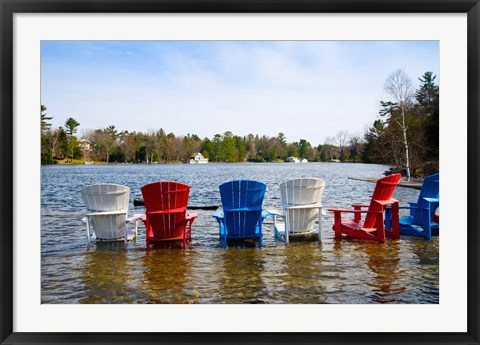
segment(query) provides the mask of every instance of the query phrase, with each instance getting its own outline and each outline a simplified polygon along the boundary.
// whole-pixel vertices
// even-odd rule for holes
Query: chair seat
[[[307,228],[309,229],[305,229],[301,231],[291,231],[290,233],[291,235],[302,234],[307,234],[312,232],[316,230],[313,228]]]
[[[165,238],[153,237],[149,237],[149,241],[151,242],[155,242],[172,241],[181,241],[183,240],[183,236],[178,236],[176,237]],[[188,234],[188,231],[187,232]]]
[[[399,222],[401,227],[404,226],[409,226],[415,228],[421,228],[421,225],[415,224],[413,224],[413,216],[403,216],[399,217]],[[438,223],[431,221],[430,222],[430,226],[433,227],[438,227],[439,225]]]
[[[413,216],[400,216],[399,218],[399,222],[401,226],[404,225],[412,225],[413,221]]]
[[[99,238],[95,235],[97,234],[93,234],[92,236],[91,234],[91,240],[94,240],[102,242],[118,242],[125,241],[125,237],[109,239]],[[127,232],[127,240],[130,241],[134,240],[136,238],[136,234],[134,230],[132,229],[128,229]]]
[[[351,219],[353,220],[346,220],[342,222],[342,225],[352,230],[361,230],[367,232],[372,232],[376,231],[376,228],[363,228],[364,222],[363,220],[357,220]]]
[[[423,237],[429,239],[431,238],[431,235],[438,235],[439,231],[438,223],[430,221],[429,225],[431,229],[424,229],[422,225],[413,224],[414,216],[402,216],[399,221],[400,225],[400,231],[402,235],[409,236]]]
[[[227,239],[245,239],[252,238],[250,239],[258,238],[262,235],[258,234],[253,234],[249,235],[239,234],[227,234]]]

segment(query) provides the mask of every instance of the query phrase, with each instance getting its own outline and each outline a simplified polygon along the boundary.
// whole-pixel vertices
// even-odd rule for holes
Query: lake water
[[[374,242],[349,239],[335,240],[332,228],[333,216],[329,211],[323,220],[323,242],[313,239],[286,244],[274,238],[272,221],[263,223],[263,247],[240,244],[222,248],[218,236],[218,226],[210,211],[191,211],[199,214],[192,227],[192,242],[186,250],[171,248],[153,248],[146,250],[144,226],[140,223],[138,239],[127,244],[120,242],[93,242],[88,247],[83,222],[85,209],[79,191],[87,185],[99,183],[118,183],[131,187],[130,214],[143,212],[144,207],[133,207],[133,198],[141,198],[141,186],[154,181],[171,180],[182,182],[191,186],[189,206],[221,205],[218,187],[221,183],[235,179],[254,179],[268,184],[264,204],[264,209],[280,209],[280,197],[279,184],[284,180],[306,177],[321,178],[327,182],[323,200],[324,209],[331,207],[349,207],[353,203],[368,203],[374,189],[374,183],[351,180],[347,177],[381,177],[387,166],[381,165],[325,163],[291,164],[253,164],[195,164],[42,166],[41,219],[41,303],[291,303],[315,304],[320,303],[439,303],[439,240],[436,236],[432,241],[402,236],[400,240],[388,240],[384,245]],[[394,196],[403,205],[418,198],[418,190],[398,186]]]

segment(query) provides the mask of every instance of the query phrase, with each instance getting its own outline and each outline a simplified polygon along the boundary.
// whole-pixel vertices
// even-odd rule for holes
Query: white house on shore
[[[296,157],[290,156],[292,157],[287,157],[286,162],[291,163],[299,163],[301,162],[300,159],[299,159]]]
[[[204,164],[208,163],[208,158],[206,158],[200,153],[196,153],[195,156],[190,157],[190,159],[189,163],[192,164]]]

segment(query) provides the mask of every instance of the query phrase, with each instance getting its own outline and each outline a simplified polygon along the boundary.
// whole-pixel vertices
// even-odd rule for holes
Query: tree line
[[[405,169],[409,178],[411,170],[421,169],[425,162],[438,162],[439,130],[439,89],[435,82],[436,76],[431,72],[426,72],[419,79],[421,84],[417,90],[412,89],[413,84],[404,71],[398,70],[388,76],[384,88],[389,98],[380,102],[380,118],[362,134],[338,131],[335,136],[327,137],[323,143],[315,146],[304,139],[289,143],[285,134],[281,133],[274,137],[259,134],[237,135],[230,131],[216,134],[212,137],[201,138],[195,134],[177,135],[162,128],[145,132],[118,131],[113,124],[105,128],[87,131],[79,140],[75,134],[80,123],[72,117],[66,119],[64,126],[52,129],[46,107],[41,104],[41,160],[43,164],[53,164],[59,161],[83,160],[88,161],[134,163],[151,163],[188,162],[191,157],[199,152],[211,162],[273,162],[284,161],[289,157],[325,162],[336,160],[343,162],[360,162],[389,164]]]
[[[264,135],[250,134],[243,136],[235,135],[230,131],[201,139],[197,134],[176,135],[172,132],[168,133],[162,128],[156,131],[150,131],[146,133],[133,131],[119,131],[112,125],[102,129],[87,131],[80,140],[74,135],[79,124],[74,118],[67,119],[64,126],[54,130],[50,129],[47,120],[52,119],[46,116],[46,108],[42,105],[42,164],[54,164],[58,161],[84,160],[111,163],[154,163],[185,162],[199,152],[211,162],[275,162],[284,161],[289,157],[294,157],[311,161],[328,161],[340,158],[340,151],[334,144],[334,140],[329,138],[325,144],[314,147],[306,139],[301,139],[297,142],[287,142],[285,134],[280,132],[275,138]],[[358,154],[346,155],[345,158],[359,158]]]

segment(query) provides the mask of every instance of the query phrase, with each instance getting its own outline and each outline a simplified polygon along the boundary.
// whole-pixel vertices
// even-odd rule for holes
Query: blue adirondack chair
[[[223,246],[226,246],[228,239],[257,239],[260,245],[262,244],[262,233],[261,229],[263,221],[269,212],[262,211],[262,205],[266,189],[266,185],[260,182],[251,180],[235,180],[223,184],[219,186],[223,210],[223,212],[214,212],[213,215],[217,220],[219,224],[220,238]]]
[[[439,205],[439,174],[435,174],[425,177],[417,202],[409,202],[410,206],[400,206],[400,209],[410,209],[410,215],[406,216],[401,216],[399,220],[400,226],[400,232],[402,235],[422,237],[426,239],[430,240],[433,234],[438,234],[439,228],[439,224],[432,220]],[[391,228],[391,209],[386,209],[385,223],[387,228]]]

